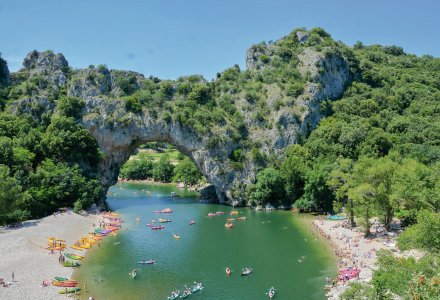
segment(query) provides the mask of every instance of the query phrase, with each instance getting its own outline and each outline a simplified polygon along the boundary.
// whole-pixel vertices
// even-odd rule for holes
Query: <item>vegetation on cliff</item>
[[[126,129],[158,128],[164,124],[173,130],[184,128],[181,135],[200,142],[204,149],[197,149],[192,145],[191,151],[199,151],[199,161],[210,157],[209,163],[197,164],[198,168],[211,167],[203,173],[222,182],[226,190],[221,192],[253,206],[269,203],[288,207],[292,204],[304,211],[324,211],[339,210],[344,204],[350,214],[367,223],[369,216],[378,215],[388,227],[393,216],[401,217],[409,224],[416,222],[417,210],[424,209],[438,212],[440,192],[438,183],[440,178],[440,129],[438,104],[440,83],[440,60],[429,56],[418,57],[407,54],[398,46],[366,46],[358,43],[352,48],[335,41],[323,29],[298,29],[280,40],[254,45],[247,53],[247,70],[241,70],[237,65],[217,74],[217,78],[209,82],[197,75],[182,77],[174,81],[142,76],[138,73],[112,70],[103,65],[80,70],[73,70],[61,54],[31,52],[26,58],[22,69],[9,75],[5,61],[0,60],[0,146],[0,170],[5,186],[0,197],[2,223],[48,213],[60,206],[74,205],[78,210],[102,199],[103,187],[103,166],[112,167],[113,153],[100,152],[107,141],[92,138],[91,133],[104,128],[124,136]],[[189,160],[173,171],[165,157],[156,168],[148,159],[122,170],[134,178],[152,177],[163,181],[188,179],[197,173]],[[145,127],[129,127],[145,120]],[[127,148],[138,142],[127,139]],[[169,136],[157,134],[165,141]],[[110,170],[110,175],[117,174],[118,170]]]

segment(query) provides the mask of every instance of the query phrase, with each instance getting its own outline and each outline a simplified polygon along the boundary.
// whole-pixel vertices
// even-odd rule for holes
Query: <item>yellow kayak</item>
[[[58,243],[54,243],[56,244],[54,246],[53,243],[49,242],[48,245],[50,247],[66,247],[66,244],[64,243],[60,243],[62,244]]]
[[[47,237],[48,241],[55,241],[60,242],[64,242],[66,241],[55,237],[48,237],[48,239]]]
[[[74,246],[70,246],[71,248],[76,250],[83,251],[83,248],[81,248],[77,246],[73,245]]]
[[[91,245],[89,244],[83,243],[85,244],[80,244],[82,245],[78,246],[84,249],[90,249],[91,247]]]

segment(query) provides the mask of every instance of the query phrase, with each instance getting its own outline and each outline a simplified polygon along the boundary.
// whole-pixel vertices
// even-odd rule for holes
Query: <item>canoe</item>
[[[78,245],[77,246],[83,249],[90,249],[91,247],[91,245],[86,243],[82,243]]]
[[[76,287],[72,288],[68,289],[68,288],[60,290],[58,293],[60,294],[73,293],[77,292],[81,290],[81,288]]]
[[[188,290],[189,291],[185,290],[182,295],[181,298],[184,299],[191,295],[191,292]]]
[[[180,290],[175,290],[177,291],[173,291],[170,297],[167,297],[168,300],[174,300],[178,298],[180,294]]]
[[[164,226],[151,226],[150,228],[153,230],[159,230],[164,228]]]
[[[245,276],[248,275],[253,272],[253,269],[251,268],[246,268],[242,270],[241,276]]]
[[[64,255],[68,258],[76,260],[81,260],[85,257],[77,255],[76,255],[72,253],[64,253]]]
[[[229,229],[233,227],[234,225],[231,223],[227,223],[226,222],[225,227]]]
[[[194,293],[195,293],[203,289],[202,283],[197,283],[195,282],[194,281],[195,285],[191,287],[191,292]]]
[[[44,249],[51,250],[63,250],[66,248],[64,247],[47,247]]]
[[[59,281],[65,281],[70,279],[63,277],[62,277],[54,277],[54,280]]]
[[[66,241],[55,237],[49,237],[47,238],[49,242],[50,241],[63,242],[64,242]]]
[[[152,260],[143,261],[139,261],[138,264],[154,264],[157,262],[155,260],[151,259]]]
[[[78,283],[75,281],[58,281],[54,280],[53,282],[52,280],[52,284],[53,286],[62,287],[73,287],[77,286]]]
[[[61,243],[61,244],[57,242],[56,244],[55,242],[55,246],[53,246],[53,243],[52,242],[48,242],[48,247],[64,247],[67,245],[65,243]]]
[[[80,265],[81,264],[75,261],[67,261],[63,263],[63,266],[66,267],[79,267]]]
[[[330,215],[332,216],[327,216],[326,219],[329,220],[337,220],[337,221],[349,219],[345,216],[335,215]]]
[[[274,287],[271,287],[268,292],[267,294],[268,294],[270,299],[274,298],[275,294],[275,290]]]

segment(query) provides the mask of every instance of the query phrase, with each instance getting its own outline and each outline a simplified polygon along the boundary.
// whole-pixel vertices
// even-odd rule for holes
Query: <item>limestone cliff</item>
[[[257,172],[269,157],[279,154],[286,146],[296,143],[316,127],[321,117],[320,101],[339,97],[350,79],[349,64],[342,54],[326,44],[319,48],[309,45],[310,41],[328,41],[327,37],[299,30],[274,43],[254,45],[247,53],[246,63],[247,71],[241,71],[235,67],[218,74],[218,78],[210,83],[198,76],[182,77],[175,81],[162,81],[156,78],[146,78],[138,73],[113,70],[103,66],[74,70],[69,67],[63,55],[50,52],[32,52],[27,56],[19,73],[26,73],[26,81],[37,77],[43,83],[31,96],[18,100],[13,107],[17,113],[27,113],[36,118],[41,117],[41,111],[54,111],[58,97],[63,94],[81,98],[85,103],[80,121],[96,139],[103,154],[103,158],[95,175],[99,176],[104,186],[109,187],[116,182],[120,168],[135,151],[140,144],[151,141],[163,141],[171,143],[193,160],[201,172],[214,187],[220,202],[232,204],[242,204],[245,186],[254,181]],[[37,105],[41,108],[40,114],[32,108]]]

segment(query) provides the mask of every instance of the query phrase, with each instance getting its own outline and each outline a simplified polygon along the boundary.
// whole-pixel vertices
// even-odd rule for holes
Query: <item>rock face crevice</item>
[[[103,66],[72,71],[63,55],[50,52],[39,52],[33,51],[26,58],[21,71],[28,73],[30,77],[37,76],[55,91],[66,91],[66,95],[81,98],[85,104],[81,116],[77,121],[87,128],[96,140],[103,155],[95,174],[107,188],[116,183],[121,167],[141,144],[152,141],[164,141],[172,144],[192,159],[200,171],[213,186],[220,202],[237,205],[242,204],[246,185],[254,182],[259,168],[251,156],[246,152],[238,168],[229,160],[233,151],[240,148],[249,151],[239,140],[231,139],[227,130],[218,130],[203,134],[199,133],[192,127],[184,125],[176,118],[160,118],[149,109],[133,112],[127,108],[127,103],[118,80],[130,77],[130,88],[136,90],[141,89],[145,77],[139,73],[110,70]],[[275,109],[276,103],[287,98],[279,85],[272,83],[264,83],[265,95],[264,103],[269,109],[271,115],[264,116],[266,124],[274,124],[270,126],[261,126],[260,121],[256,120],[252,105],[244,94],[238,94],[234,104],[236,109],[243,117],[247,141],[253,142],[266,157],[276,155],[289,145],[296,143],[318,125],[320,118],[320,101],[339,97],[350,80],[349,63],[339,52],[318,52],[312,48],[305,48],[298,56],[300,73],[306,80],[302,94],[290,98],[284,106]],[[12,109],[19,113],[27,113],[38,119],[41,113],[35,111],[34,107],[39,106],[42,111],[56,111],[56,101],[51,100],[45,89],[41,89],[39,93],[16,102]],[[246,65],[250,74],[264,71],[268,66],[266,62],[276,51],[276,46],[252,47],[247,54]],[[304,44],[307,40],[308,34],[297,35],[299,43]],[[214,138],[218,140],[215,144],[211,143]]]

